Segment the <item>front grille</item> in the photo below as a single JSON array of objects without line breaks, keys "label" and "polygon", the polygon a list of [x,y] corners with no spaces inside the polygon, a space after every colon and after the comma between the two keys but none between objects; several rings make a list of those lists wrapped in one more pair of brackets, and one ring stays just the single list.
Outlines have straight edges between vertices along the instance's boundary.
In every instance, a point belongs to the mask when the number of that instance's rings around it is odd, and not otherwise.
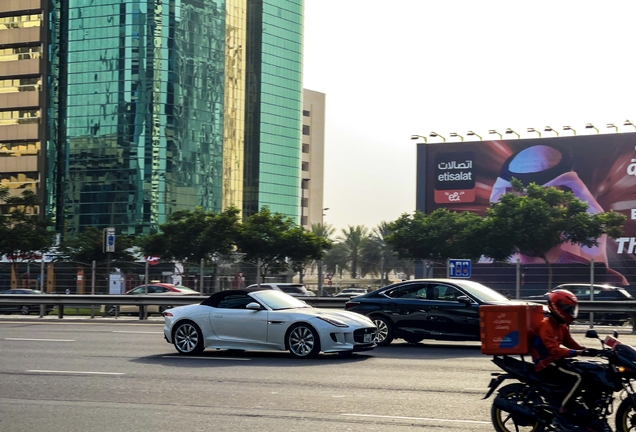
[{"label": "front grille", "polygon": [[375,334],[377,329],[376,327],[370,327],[366,328],[360,329],[354,331],[354,339],[355,343],[365,343],[364,340],[364,335],[367,334]]}]

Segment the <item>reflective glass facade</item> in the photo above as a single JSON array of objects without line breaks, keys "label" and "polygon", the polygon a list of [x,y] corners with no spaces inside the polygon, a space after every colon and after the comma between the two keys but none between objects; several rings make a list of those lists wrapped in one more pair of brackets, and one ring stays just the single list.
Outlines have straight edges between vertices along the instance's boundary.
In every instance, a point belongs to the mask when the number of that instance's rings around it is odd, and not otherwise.
[{"label": "reflective glass facade", "polygon": [[0,116],[0,123],[18,118],[25,122],[40,118],[46,139],[46,162],[39,171],[47,187],[43,197],[47,212],[65,236],[75,236],[85,228],[114,226],[118,234],[138,235],[154,232],[173,211],[198,207],[218,212],[233,204],[249,215],[265,206],[299,220],[300,190],[302,87],[302,0],[50,0],[44,13],[47,39],[43,49],[5,53],[13,57],[38,55],[46,59],[44,108],[23,113],[13,108]]},{"label": "reflective glass facade", "polygon": [[113,226],[122,234],[148,234],[174,210],[199,206],[220,212],[222,193],[225,30],[225,2],[210,0],[76,0],[58,1],[52,12],[66,28],[51,28],[59,33],[59,45],[52,50],[52,89],[58,90],[51,100],[58,118],[50,122],[52,159],[57,163],[50,169],[58,181],[51,181],[59,198],[50,210],[60,228],[73,235],[87,226]]},{"label": "reflective glass facade", "polygon": [[245,213],[250,214],[267,205],[271,210],[292,216],[299,222],[300,198],[300,187],[302,104],[302,0],[248,0],[248,52],[246,120],[246,140]]}]

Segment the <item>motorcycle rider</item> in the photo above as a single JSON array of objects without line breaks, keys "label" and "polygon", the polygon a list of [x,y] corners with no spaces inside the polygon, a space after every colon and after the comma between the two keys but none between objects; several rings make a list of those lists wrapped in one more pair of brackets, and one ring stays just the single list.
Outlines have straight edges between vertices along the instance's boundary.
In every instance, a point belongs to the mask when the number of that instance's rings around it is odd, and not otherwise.
[{"label": "motorcycle rider", "polygon": [[596,350],[586,348],[575,341],[570,333],[569,326],[578,315],[578,300],[572,292],[562,289],[556,289],[547,294],[547,303],[550,314],[544,318],[535,330],[535,336],[533,341],[532,354],[536,372],[547,381],[564,383],[572,386],[562,402],[559,413],[563,415],[567,414],[566,405],[581,383],[582,378],[580,374],[569,368],[567,358],[578,356],[596,356]]}]

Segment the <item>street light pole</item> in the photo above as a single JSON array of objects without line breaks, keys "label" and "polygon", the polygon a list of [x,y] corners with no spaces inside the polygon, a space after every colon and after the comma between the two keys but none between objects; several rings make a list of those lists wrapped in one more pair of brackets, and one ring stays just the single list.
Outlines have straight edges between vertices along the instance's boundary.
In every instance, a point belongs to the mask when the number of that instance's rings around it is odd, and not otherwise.
[{"label": "street light pole", "polygon": [[510,128],[507,128],[505,132],[505,134],[514,134],[516,135],[518,139],[520,139],[520,135],[515,131]]},{"label": "street light pole", "polygon": [[444,143],[445,141],[446,143],[446,138],[433,131],[428,135],[431,137],[438,137],[442,139]]},{"label": "street light pole", "polygon": [[501,140],[502,138],[502,134],[493,129],[494,130],[489,130],[489,134],[497,134]]},{"label": "street light pole", "polygon": [[412,135],[411,138],[411,140],[416,140],[420,138],[422,138],[423,139],[425,144],[427,143],[427,137],[420,135]]},{"label": "street light pole", "polygon": [[589,123],[588,122],[585,126],[586,129],[594,129],[598,135],[599,131],[598,128],[596,128],[593,124]]}]

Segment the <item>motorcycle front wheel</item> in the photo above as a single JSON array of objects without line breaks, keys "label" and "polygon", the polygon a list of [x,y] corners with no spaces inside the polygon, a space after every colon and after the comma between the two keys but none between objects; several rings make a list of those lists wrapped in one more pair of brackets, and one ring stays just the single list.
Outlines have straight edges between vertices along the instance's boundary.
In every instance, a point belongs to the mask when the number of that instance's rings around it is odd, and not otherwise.
[{"label": "motorcycle front wheel", "polygon": [[[520,412],[515,412],[515,406],[519,405],[528,408],[539,401],[529,401],[523,397],[523,393],[527,388],[522,384],[515,383],[507,385],[501,388],[498,392],[496,399],[501,399],[496,403],[494,400],[491,410],[491,419],[494,427],[497,432],[540,432],[544,431],[544,427],[534,418],[532,418]],[[508,407],[512,412],[505,410],[504,406]]]},{"label": "motorcycle front wheel", "polygon": [[616,412],[615,424],[616,428],[616,432],[621,432],[636,431],[636,407],[633,405],[631,400],[628,398],[621,402]]}]

